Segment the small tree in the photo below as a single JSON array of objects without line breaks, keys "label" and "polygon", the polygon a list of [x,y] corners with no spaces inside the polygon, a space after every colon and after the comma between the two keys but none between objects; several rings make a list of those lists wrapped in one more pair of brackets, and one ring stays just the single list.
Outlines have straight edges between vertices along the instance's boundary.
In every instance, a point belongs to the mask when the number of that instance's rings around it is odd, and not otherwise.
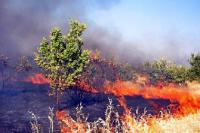
[{"label": "small tree", "polygon": [[188,74],[189,75],[189,79],[192,80],[200,81],[200,54],[195,54],[197,55],[193,54],[192,53],[190,60],[189,60],[191,67]]},{"label": "small tree", "polygon": [[159,59],[161,60],[157,60],[151,63],[149,62],[145,62],[145,64],[143,66],[144,71],[148,73],[150,76],[150,80],[155,83],[158,81],[165,81],[171,78],[169,77],[167,69],[169,68],[169,64],[170,64],[167,60],[163,59]]},{"label": "small tree", "polygon": [[43,38],[43,39],[40,44],[38,51],[36,54],[35,58],[36,64],[42,68],[46,73],[47,78],[50,80],[50,84],[54,95],[54,92],[60,91],[69,88],[69,87],[74,85],[76,80],[79,78],[85,67],[89,62],[89,51],[87,50],[82,50],[83,42],[81,38],[82,33],[86,29],[86,25],[77,21],[70,21],[70,25],[68,34],[64,35],[62,34],[60,29],[58,28],[54,28],[51,32],[49,39]]},{"label": "small tree", "polygon": [[148,73],[150,76],[150,80],[156,82],[162,80],[160,81],[170,82],[183,83],[187,80],[188,74],[188,68],[184,66],[178,65],[170,62],[166,60],[161,59],[153,62],[154,63],[146,62],[143,66],[144,71]]},{"label": "small tree", "polygon": [[127,63],[123,63],[125,64],[119,64],[118,67],[119,78],[124,81],[127,81],[136,79],[136,72],[133,67],[129,64]]},{"label": "small tree", "polygon": [[168,69],[168,71],[167,69],[169,76],[170,74],[171,80],[172,81],[178,83],[185,83],[186,79],[187,81],[188,75],[188,71],[189,69],[187,67],[179,65],[173,64],[171,64]]}]

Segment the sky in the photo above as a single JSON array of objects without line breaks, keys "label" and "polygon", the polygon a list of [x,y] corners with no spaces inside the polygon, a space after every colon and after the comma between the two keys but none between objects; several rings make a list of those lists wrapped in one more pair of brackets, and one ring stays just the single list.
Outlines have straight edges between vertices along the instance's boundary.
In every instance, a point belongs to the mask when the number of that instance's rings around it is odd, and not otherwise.
[{"label": "sky", "polygon": [[[124,40],[133,41],[143,49],[147,52],[156,52],[167,58],[167,56],[173,59],[174,55],[179,56],[180,59],[184,58],[188,58],[191,52],[196,52],[196,53],[200,51],[200,0],[123,0],[108,10],[95,10],[89,15],[91,19],[100,25],[107,28],[112,32],[116,32],[115,29],[122,35]],[[169,52],[172,56],[165,53],[165,50],[174,52],[175,53]],[[163,52],[164,54],[160,54]],[[183,61],[179,61],[180,63]]]},{"label": "sky", "polygon": [[124,0],[119,3],[108,10],[95,10],[88,16],[97,23],[108,28],[116,28],[123,33],[124,37],[131,39],[133,37],[140,37],[148,33],[156,35],[160,35],[167,34],[171,32],[179,32],[185,34],[194,36],[199,35],[200,31],[200,0]]},{"label": "sky", "polygon": [[153,60],[161,58],[165,58],[173,61],[179,64],[187,64],[189,58],[191,53],[196,53],[200,51],[200,0],[58,0],[1,0],[0,3],[0,46],[0,52],[2,51],[7,54],[33,54],[36,50],[42,37],[48,35],[52,27],[59,26],[65,33],[67,30],[67,23],[70,18],[74,18],[86,23],[88,27],[84,36],[85,43],[87,48],[95,49],[99,49],[103,55],[108,56],[112,55],[121,60],[131,62],[142,62],[148,60]]}]

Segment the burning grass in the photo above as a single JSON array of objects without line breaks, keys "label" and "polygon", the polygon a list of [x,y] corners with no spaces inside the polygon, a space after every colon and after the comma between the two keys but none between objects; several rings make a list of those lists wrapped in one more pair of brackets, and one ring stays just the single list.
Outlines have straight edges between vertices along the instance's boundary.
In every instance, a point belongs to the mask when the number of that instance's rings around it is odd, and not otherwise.
[{"label": "burning grass", "polygon": [[[88,117],[84,114],[82,110],[82,106],[76,107],[76,119],[73,119],[67,111],[57,111],[56,116],[59,121],[60,128],[62,133],[68,133],[72,132],[83,133],[100,133],[98,132],[107,133],[118,132],[127,133],[131,132],[142,133],[180,133],[184,132],[189,133],[196,133],[200,132],[200,99],[199,90],[200,84],[196,82],[187,82],[186,84],[182,85],[171,83],[168,84],[160,83],[156,85],[152,85],[148,80],[149,79],[144,77],[140,77],[135,81],[122,81],[118,80],[114,82],[109,82],[105,83],[101,90],[96,89],[89,85],[82,83],[80,88],[91,93],[96,93],[111,94],[117,97],[119,103],[124,110],[123,115],[119,115],[118,111],[117,111],[112,103],[110,99],[105,112],[105,119],[99,118],[98,120],[91,122],[88,121]],[[155,104],[157,115],[151,115],[147,114],[145,109],[143,115],[139,114],[137,110],[134,112],[129,109],[125,96],[141,96],[147,100],[152,98],[157,99],[165,99],[170,101],[171,103],[170,109],[166,111],[166,108],[160,107]]]},{"label": "burning grass", "polygon": [[[132,114],[130,112],[121,116],[119,114],[115,109],[112,103],[112,100],[109,99],[109,103],[105,112],[105,116],[106,116],[104,120],[101,118],[93,122],[88,122],[87,120],[88,116],[84,114],[82,110],[83,108],[81,104],[76,108],[76,118],[74,119],[69,115],[67,111],[57,111],[56,113],[56,117],[59,121],[60,129],[61,133],[184,133],[199,133],[200,131],[200,110],[195,113],[186,115],[185,116],[177,117],[169,113],[160,112],[160,115],[158,116],[147,115],[145,109],[142,115],[138,114],[138,110],[134,111],[136,112]],[[36,133],[40,133],[40,128],[41,128],[37,120],[37,119],[33,122],[31,122],[32,130],[32,132]],[[53,126],[55,125],[51,124],[50,125],[49,132],[53,133],[55,131]],[[32,115],[33,115],[35,119],[36,117],[33,113]],[[50,119],[53,119],[52,115]],[[52,121],[53,120],[50,120],[50,124]]]},{"label": "burning grass", "polygon": [[107,133],[112,133],[116,132],[121,133],[135,133],[133,132],[140,133],[172,133],[170,132],[177,133],[196,133],[200,132],[200,113],[198,110],[197,112],[193,114],[189,114],[184,116],[178,117],[173,116],[172,114],[166,113],[161,112],[159,116],[155,117],[156,116],[147,115],[145,110],[142,115],[139,115],[137,109],[134,114],[128,113],[125,114],[121,116],[119,116],[119,114],[115,109],[112,104],[112,100],[109,100],[109,103],[105,112],[105,120],[104,120],[100,118],[96,121],[92,122],[88,122],[86,117],[82,111],[82,106],[77,107],[76,110],[77,112],[76,119],[71,118],[69,114],[65,111],[61,111],[56,113],[57,119],[60,121],[61,133],[67,133],[71,132],[84,133],[82,132],[89,133],[100,133],[98,132]]},{"label": "burning grass", "polygon": [[[66,36],[61,33],[60,29],[56,28],[51,31],[49,39],[43,39],[39,48],[36,54],[35,61],[37,65],[43,69],[47,78],[42,74],[38,73],[23,80],[22,81],[34,84],[50,84],[52,91],[48,91],[56,95],[57,103],[57,109],[59,110],[59,96],[65,89],[76,88],[85,91],[89,93],[98,93],[106,96],[111,95],[118,100],[118,102],[124,111],[122,116],[114,106],[110,99],[105,112],[105,119],[99,118],[98,120],[91,122],[88,121],[88,117],[82,112],[82,106],[76,107],[76,119],[73,119],[67,111],[56,111],[56,116],[59,121],[61,130],[62,133],[74,132],[83,133],[97,133],[101,132],[105,133],[116,132],[123,133],[134,132],[138,133],[173,132],[200,132],[200,84],[196,83],[186,82],[187,80],[192,81],[200,81],[200,54],[194,55],[193,53],[189,62],[191,66],[187,67],[179,66],[164,60],[157,61],[153,63],[147,62],[136,69],[132,66],[128,64],[120,63],[115,62],[113,59],[106,60],[102,59],[98,53],[91,54],[91,58],[88,50],[82,50],[83,43],[81,39],[82,32],[86,29],[85,24],[75,21],[71,21],[69,33]],[[6,80],[21,81],[21,76],[17,73],[22,72],[30,72],[35,73],[34,67],[32,67],[32,63],[29,63],[28,58],[24,57],[21,58],[19,64],[13,65],[9,64],[7,56],[0,55],[0,63],[1,71],[0,81],[2,81],[2,89],[4,89]],[[135,97],[140,96],[154,106],[153,109],[157,114],[147,114],[145,109],[143,114],[138,113],[138,109],[134,114],[130,109],[131,107],[128,103],[126,97]],[[31,124],[32,131],[36,133],[40,132],[40,126],[35,115],[31,112],[33,121]],[[164,104],[159,105],[151,101],[151,99],[170,101],[169,112]],[[48,117],[50,124],[49,132],[53,133],[54,131],[53,111],[51,111]],[[15,76],[10,76],[12,71],[17,74]],[[78,95],[75,99],[79,99]],[[17,79],[18,75],[20,80]]]},{"label": "burning grass", "polygon": [[[71,132],[107,132],[120,132],[127,133],[131,132],[148,133],[156,133],[154,132],[163,133],[179,133],[184,132],[189,133],[193,132],[194,133],[200,132],[200,111],[199,113],[200,106],[199,104],[200,100],[200,96],[196,92],[199,85],[198,83],[188,83],[187,85],[167,84],[152,85],[139,82],[133,82],[117,81],[113,83],[107,83],[102,90],[105,94],[113,94],[117,97],[120,104],[124,109],[124,115],[120,116],[118,112],[114,109],[111,100],[107,107],[105,115],[105,120],[100,118],[96,121],[91,123],[86,121],[87,119],[81,122],[78,118],[75,122],[68,114],[63,112],[63,119],[58,119],[62,122],[61,131],[62,133]],[[170,109],[170,112],[165,111],[161,111],[160,114],[155,116],[151,115],[147,115],[145,111],[142,115],[138,114],[137,110],[135,114],[131,114],[124,96],[136,96],[138,95],[143,97],[146,99],[156,98],[157,99],[166,99],[170,100],[171,104],[177,103],[178,105]],[[157,108],[158,112],[161,108]],[[79,114],[81,114],[79,109]]]},{"label": "burning grass", "polygon": [[[200,109],[200,104],[199,106],[200,100],[200,95],[197,94],[190,90],[192,89],[187,86],[179,86],[175,84],[171,84],[160,86],[154,86],[150,85],[142,86],[136,83],[130,82],[117,81],[117,82],[105,85],[105,86],[104,90],[106,94],[113,94],[118,97],[129,96],[141,96],[145,98],[145,99],[149,99],[153,98],[158,99],[169,99],[173,106],[174,103],[178,103],[179,107],[174,111],[178,111],[178,114],[182,113],[183,114],[187,114],[193,112],[194,112],[199,109]],[[124,104],[122,106],[126,108],[125,110],[128,110]],[[121,101],[122,98],[118,99]],[[124,102],[119,102],[122,103],[126,103]]]},{"label": "burning grass", "polygon": [[[96,59],[93,63],[95,69],[91,68],[93,73],[86,73],[77,83],[78,88],[91,93],[97,93],[113,95],[116,97],[120,105],[124,110],[123,116],[116,110],[110,99],[105,112],[105,119],[99,118],[98,120],[91,122],[88,121],[88,117],[82,112],[82,106],[76,107],[76,119],[73,119],[70,115],[67,110],[61,111],[56,111],[56,116],[59,121],[60,128],[62,133],[75,132],[81,133],[85,132],[90,133],[95,133],[99,132],[106,133],[114,132],[125,133],[133,132],[140,133],[169,133],[167,132],[180,133],[185,132],[187,133],[200,132],[200,90],[200,84],[197,82],[188,82],[179,84],[174,82],[165,82],[161,80],[154,84],[151,81],[149,76],[144,74],[142,75],[139,74],[135,75],[135,78],[127,80],[121,80],[121,78],[118,78],[118,69],[117,65],[106,65],[110,63],[103,61],[99,62],[98,63]],[[145,112],[147,112],[145,109],[143,115],[139,114],[137,109],[135,112],[130,110],[130,107],[126,98],[127,96],[131,97],[140,96],[147,100],[154,99],[160,99],[169,100],[170,104],[169,109],[163,105],[157,105],[156,103],[152,103],[154,107],[154,111],[158,113],[150,115]],[[34,76],[29,77],[24,81],[29,82],[35,84],[46,84],[50,82],[49,80],[45,78],[42,74],[37,74]],[[105,70],[102,68],[106,68]]]}]

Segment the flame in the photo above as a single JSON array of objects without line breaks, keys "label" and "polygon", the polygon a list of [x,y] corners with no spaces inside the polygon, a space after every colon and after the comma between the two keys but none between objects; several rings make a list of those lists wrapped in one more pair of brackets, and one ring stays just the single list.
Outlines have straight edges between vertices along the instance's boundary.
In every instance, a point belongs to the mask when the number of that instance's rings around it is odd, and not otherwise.
[{"label": "flame", "polygon": [[145,85],[150,82],[148,77],[145,75],[137,75],[137,78],[135,82],[138,84],[143,85]]},{"label": "flame", "polygon": [[[146,133],[159,132],[164,132],[168,131],[173,132],[182,132],[187,130],[189,132],[200,131],[200,125],[199,127],[200,117],[200,93],[196,93],[200,91],[200,84],[196,82],[188,82],[184,85],[180,85],[172,83],[168,84],[160,82],[156,85],[150,85],[148,78],[144,77],[139,77],[137,81],[133,82],[134,81],[124,81],[118,80],[115,82],[106,82],[104,86],[101,90],[98,90],[85,83],[84,81],[80,81],[78,85],[84,90],[93,93],[97,93],[112,94],[116,96],[119,103],[124,109],[124,114],[120,118],[120,122],[124,125],[120,128],[123,128],[124,132],[142,132]],[[172,103],[170,108],[175,108],[169,115],[168,112],[162,112],[162,115],[151,116],[145,115],[145,114],[141,116],[140,120],[132,115],[126,102],[125,96],[141,96],[146,99],[164,99],[168,100]],[[76,132],[91,132],[91,128],[87,122],[83,123],[82,122],[73,120],[67,112],[57,112],[57,118],[61,123],[61,133]],[[103,130],[111,132],[115,132],[114,128],[107,126],[103,127],[100,127],[100,132]],[[152,103],[155,109],[160,109],[159,105]],[[105,125],[109,125],[109,123],[105,123]],[[98,127],[92,127],[95,129]],[[193,126],[187,126],[192,125]]]},{"label": "flame", "polygon": [[[68,112],[64,111],[56,111],[56,116],[60,124],[61,132],[62,133],[81,133],[88,132],[86,133],[101,132],[107,132],[111,133],[118,132],[124,132],[128,133],[128,132],[149,133],[164,133],[168,132],[179,133],[183,132],[192,133],[196,133],[200,131],[200,112],[198,112],[194,114],[189,114],[185,116],[179,117],[175,117],[172,115],[168,114],[164,114],[159,117],[154,116],[150,116],[143,114],[138,118],[133,116],[130,112],[128,114],[124,114],[118,119],[113,120],[115,121],[112,121],[111,116],[110,118],[111,115],[106,115],[105,121],[99,118],[97,121],[91,122],[83,121],[79,120],[75,120],[71,118]],[[117,121],[115,120],[120,121],[119,125],[112,124],[112,122],[115,122]],[[116,112],[114,115],[118,115]],[[112,113],[108,112],[108,114]]]},{"label": "flame", "polygon": [[114,94],[114,95],[119,97],[128,96],[141,96],[145,98],[146,99],[167,99],[174,103],[178,102],[179,106],[179,112],[180,110],[183,114],[191,112],[196,111],[199,109],[200,109],[200,95],[196,94],[193,92],[192,92],[190,88],[186,86],[178,86],[174,84],[165,85],[161,87],[160,85],[158,86],[152,86],[147,85],[145,86],[141,86],[136,83],[130,82],[126,82],[118,80],[114,83],[106,84],[104,88],[104,92],[107,94]]},{"label": "flame", "polygon": [[[129,110],[125,100],[124,96],[141,96],[146,99],[163,99],[170,100],[171,103],[178,103],[179,107],[175,110],[177,110],[179,114],[185,114],[195,112],[200,109],[200,84],[197,82],[187,82],[187,84],[181,86],[176,84],[170,83],[172,84],[165,84],[161,82],[159,84],[155,85],[151,85],[149,82],[148,78],[144,75],[140,75],[135,82],[131,81],[124,81],[118,80],[115,82],[106,82],[104,86],[101,90],[98,90],[85,83],[83,80],[78,81],[77,84],[80,88],[86,91],[93,93],[98,93],[112,94],[116,96],[121,106],[124,108],[125,112],[128,112]],[[51,82],[43,75],[44,74],[38,73],[33,76],[28,77],[25,81],[25,82],[29,82],[35,84],[47,84]],[[157,106],[156,104],[155,107]]]},{"label": "flame", "polygon": [[81,133],[86,132],[87,127],[86,126],[84,123],[75,121],[71,118],[68,112],[64,111],[57,111],[56,113],[56,117],[60,123],[60,125],[61,133],[72,133],[73,131],[77,131],[77,133]]},{"label": "flame", "polygon": [[125,114],[128,114],[130,111],[126,103],[126,101],[124,97],[118,97],[117,99],[120,105],[124,108],[125,112]]},{"label": "flame", "polygon": [[[162,99],[169,100],[171,103],[170,107],[173,109],[174,113],[178,115],[182,115],[190,113],[194,113],[200,109],[200,84],[197,82],[187,82],[186,85],[180,85],[173,83],[165,84],[167,83],[160,82],[156,85],[151,85],[149,80],[148,79],[148,78],[143,75],[139,76],[135,82],[131,81],[124,81],[118,80],[115,82],[106,82],[103,88],[100,90],[93,88],[87,84],[82,81],[81,84],[82,82],[81,88],[86,91],[94,93],[98,93],[112,94],[116,96],[121,106],[124,108],[125,112],[128,112],[129,110],[124,97],[127,96],[141,96],[146,99]],[[160,107],[154,103],[151,105],[157,109],[161,109],[161,107]],[[178,103],[178,107],[176,106]]]},{"label": "flame", "polygon": [[200,83],[195,81],[191,82],[186,82],[188,87],[190,90],[192,92],[196,94],[200,95]]},{"label": "flame", "polygon": [[[119,103],[124,109],[125,113],[129,112],[128,106],[124,97],[127,96],[141,96],[146,99],[161,99],[168,100],[172,103],[169,106],[173,114],[179,116],[190,114],[188,113],[193,113],[197,112],[200,108],[200,83],[196,82],[188,82],[184,85],[180,85],[173,83],[165,84],[167,83],[160,82],[156,85],[152,85],[148,79],[145,75],[139,75],[136,81],[135,82],[131,81],[122,81],[118,79],[116,82],[111,82],[107,81],[104,86],[100,91],[98,88],[98,90],[85,83],[82,79],[79,83],[80,88],[86,91],[93,93],[97,93],[112,94],[116,96]],[[163,109],[163,107],[154,103],[150,101],[150,103],[158,112]]]},{"label": "flame", "polygon": [[91,86],[82,80],[78,80],[80,81],[76,81],[78,82],[76,83],[79,88],[85,91],[93,93],[98,93],[97,89]]},{"label": "flame", "polygon": [[[172,126],[176,125],[181,127],[181,125],[186,126],[185,122],[190,123],[195,120],[195,127],[199,130],[198,126],[200,115],[200,84],[197,82],[188,82],[184,85],[180,85],[172,83],[168,84],[160,82],[156,85],[150,84],[149,80],[145,76],[141,76],[135,81],[124,81],[118,80],[114,82],[106,82],[104,86],[101,90],[94,88],[88,84],[81,80],[77,82],[77,86],[78,86],[85,91],[92,93],[97,93],[112,94],[116,96],[119,103],[124,109],[124,114],[120,117],[120,121],[124,124],[124,128],[129,132],[164,132],[166,128],[170,128],[170,130],[176,132],[175,129],[177,128],[172,129],[171,130]],[[164,99],[168,100],[172,103],[170,107],[174,108],[172,114],[168,114],[164,111],[164,116],[160,117],[161,116],[153,116],[149,118],[144,115],[140,122],[132,115],[130,110],[126,102],[125,96],[141,96],[146,99]],[[92,129],[88,129],[87,122],[76,121],[70,116],[68,112],[64,111],[57,111],[56,116],[60,124],[61,133],[69,133],[75,131],[79,133],[86,132]],[[36,74],[33,76],[28,77],[25,81],[30,82],[34,84],[46,84],[50,81],[42,74]],[[160,109],[159,105],[153,103],[149,103],[156,109]],[[166,127],[162,126],[166,124]]]},{"label": "flame", "polygon": [[28,82],[34,84],[49,84],[50,83],[49,79],[46,78],[43,74],[39,73],[37,74],[33,74],[35,75],[31,76],[24,80],[26,82]]}]

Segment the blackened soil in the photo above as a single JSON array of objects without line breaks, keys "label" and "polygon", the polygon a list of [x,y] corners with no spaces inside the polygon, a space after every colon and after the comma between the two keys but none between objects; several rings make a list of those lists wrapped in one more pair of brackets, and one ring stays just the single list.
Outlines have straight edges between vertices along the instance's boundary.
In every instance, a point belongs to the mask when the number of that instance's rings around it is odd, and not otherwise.
[{"label": "blackened soil", "polygon": [[[42,132],[47,133],[49,129],[49,121],[47,117],[49,112],[48,107],[54,108],[54,113],[57,109],[56,102],[56,98],[48,95],[49,85],[35,85],[30,83],[18,82],[14,82],[7,85],[4,89],[0,88],[0,133],[27,133],[31,132],[30,120],[31,119],[29,111],[33,112],[38,118],[38,121],[40,125]],[[106,109],[108,102],[108,98],[112,99],[114,107],[118,110],[121,115],[123,110],[119,105],[116,97],[112,95],[98,94],[94,94],[82,91],[77,88],[73,88],[66,91],[60,96],[59,110],[68,110],[73,118],[75,118],[75,110],[77,106],[81,102],[83,106],[83,112],[89,116],[89,121],[93,121],[98,119],[99,117],[104,118]],[[157,99],[153,99],[147,100],[139,96],[134,97],[125,97],[129,107],[132,108],[133,113],[139,107],[139,112],[143,113],[145,107],[148,114],[155,114],[158,110],[158,106],[166,107],[171,103],[167,100]],[[55,127],[55,132],[59,132],[59,127],[55,117],[54,121]]]}]

